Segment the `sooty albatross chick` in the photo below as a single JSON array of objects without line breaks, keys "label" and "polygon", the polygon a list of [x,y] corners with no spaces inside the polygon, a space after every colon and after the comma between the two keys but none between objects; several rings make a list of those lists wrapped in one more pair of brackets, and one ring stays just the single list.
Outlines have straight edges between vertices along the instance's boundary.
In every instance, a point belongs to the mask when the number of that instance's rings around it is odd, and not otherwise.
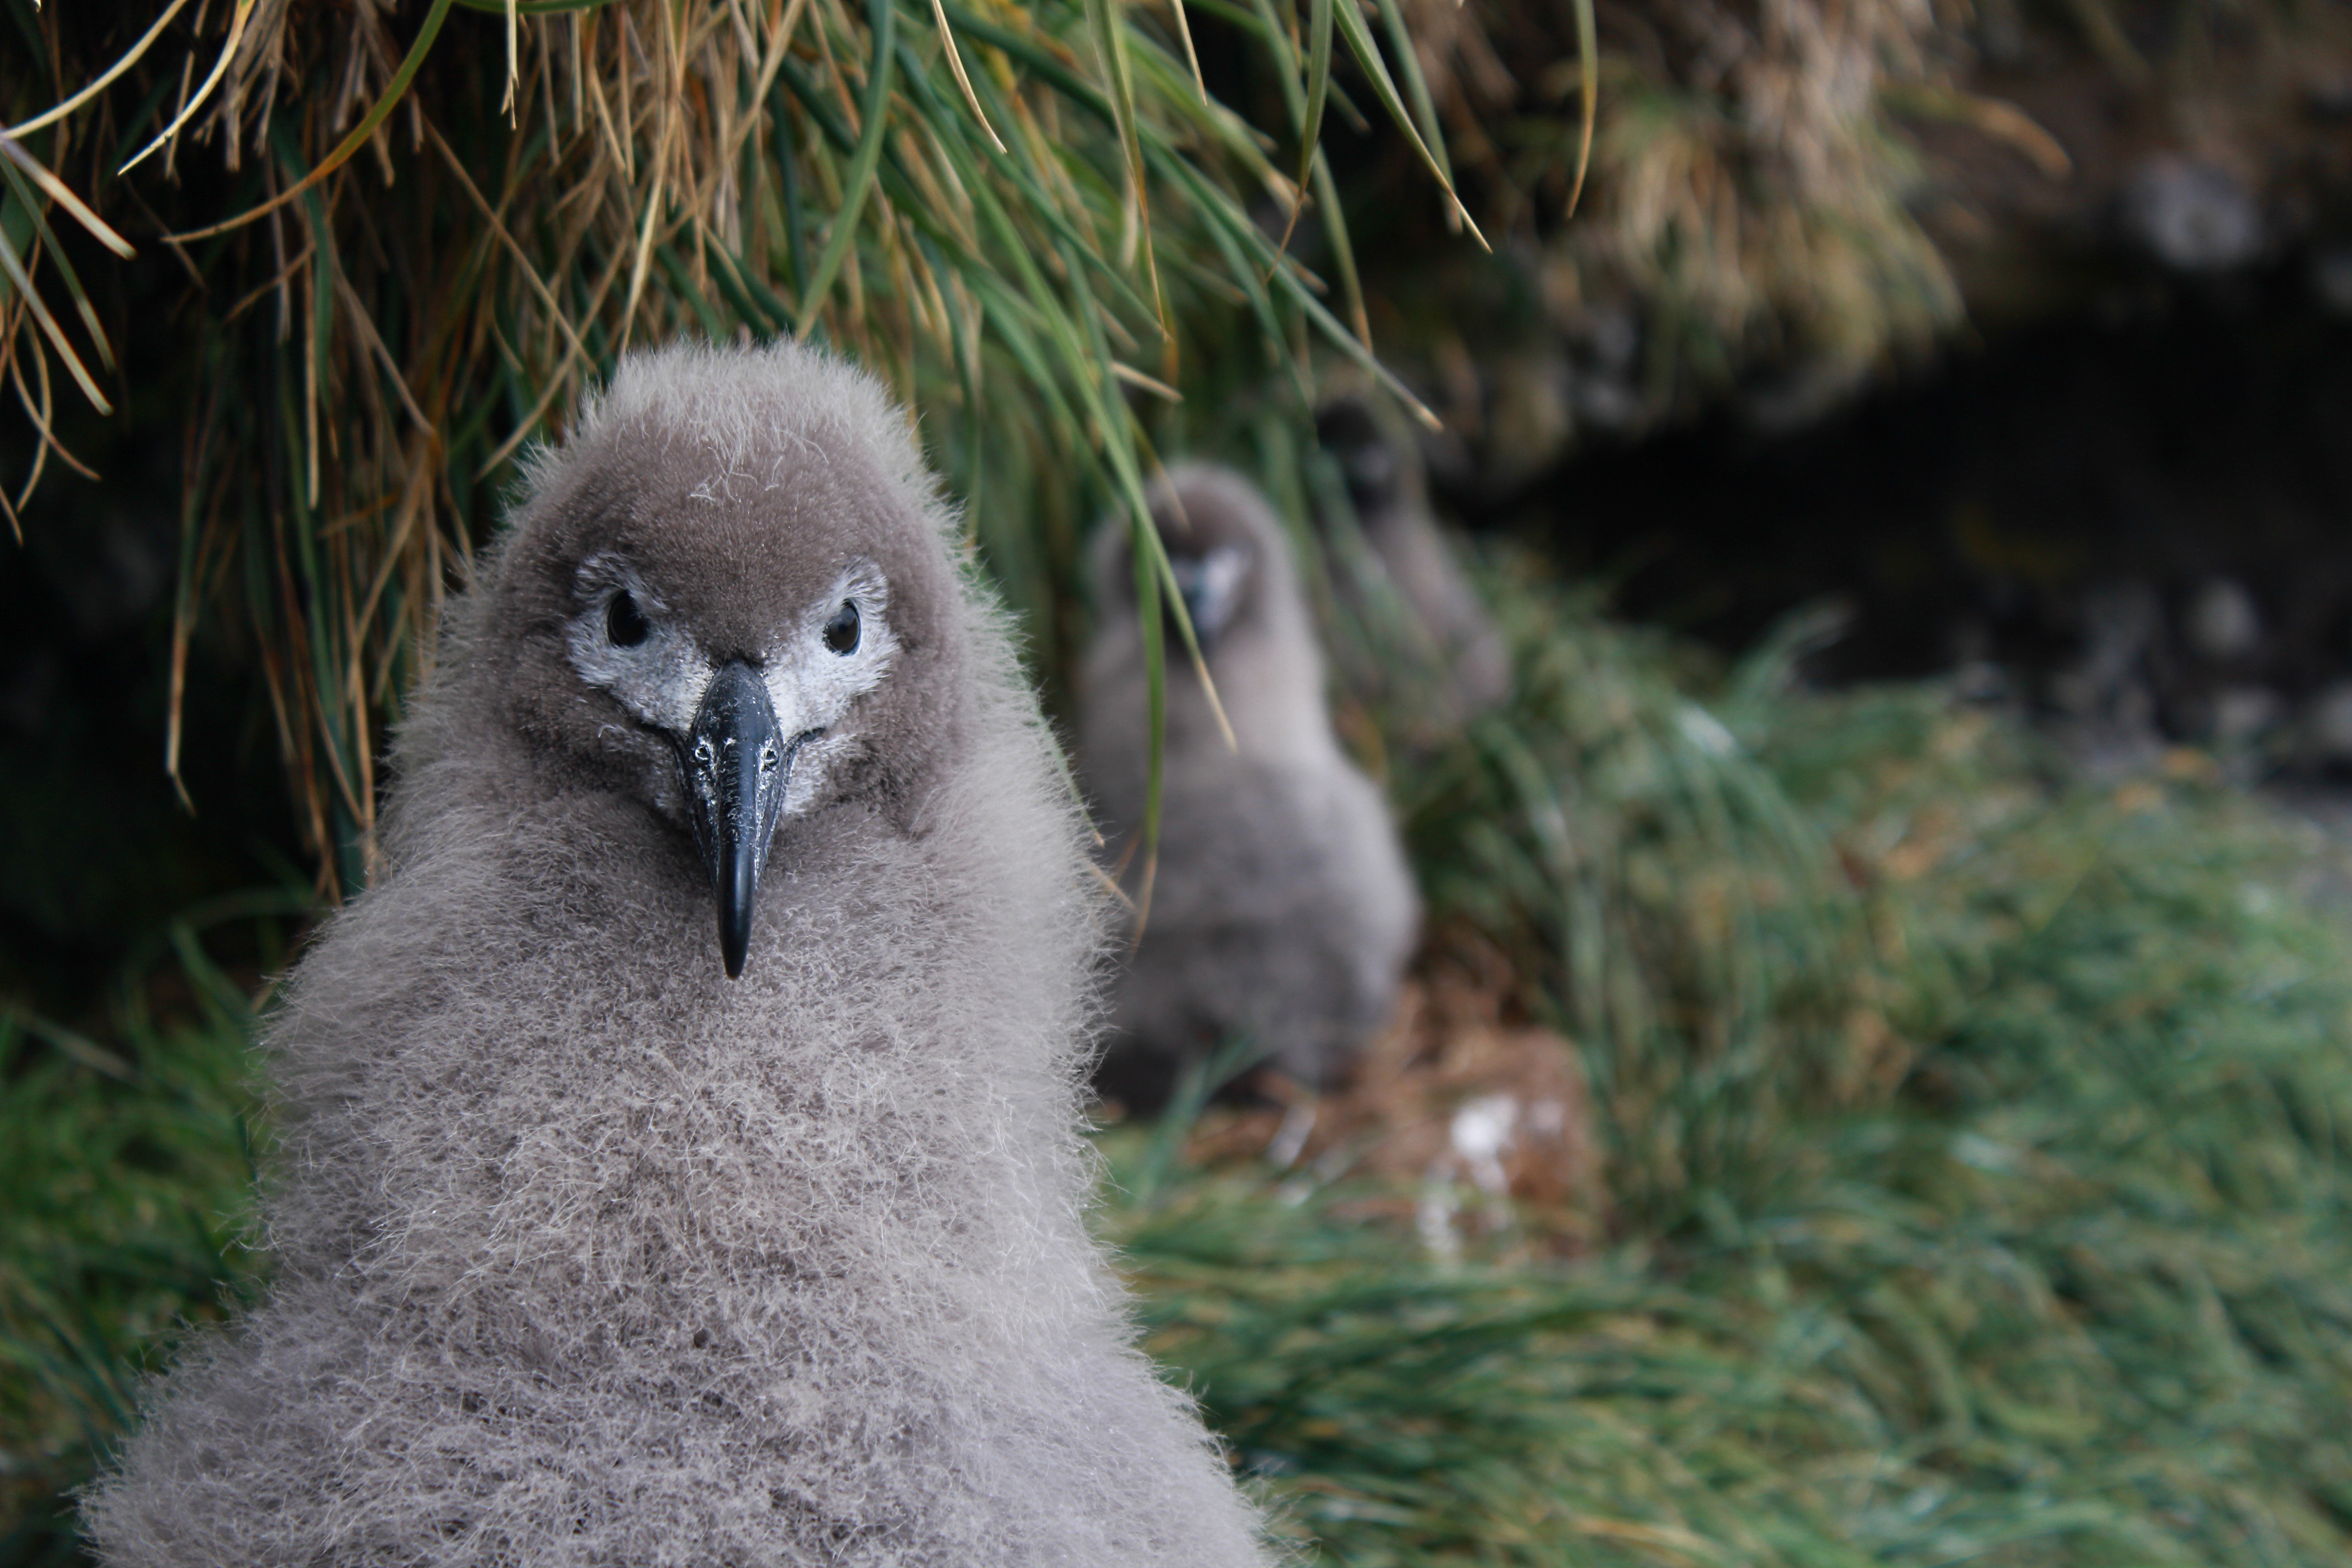
[{"label": "sooty albatross chick", "polygon": [[746,353],[687,346],[626,359],[560,450],[540,455],[506,537],[450,616],[439,665],[401,736],[386,875],[329,925],[296,969],[268,1033],[282,1098],[283,1155],[264,1207],[278,1272],[262,1306],[195,1346],[150,1394],[143,1424],[84,1506],[100,1556],[114,1565],[919,1564],[1262,1564],[1256,1522],[1192,1409],[1136,1350],[1122,1293],[1081,1222],[1093,1173],[1079,1121],[1102,921],[1076,816],[999,614],[958,565],[952,522],[898,413],[867,375],[789,344]]},{"label": "sooty albatross chick", "polygon": [[[1104,1093],[1143,1110],[1159,1106],[1183,1068],[1238,1033],[1251,1037],[1280,1071],[1310,1089],[1335,1081],[1391,1013],[1418,930],[1420,902],[1382,794],[1340,749],[1325,700],[1323,663],[1281,524],[1261,494],[1231,469],[1190,463],[1174,467],[1152,492],[1152,521],[1166,546],[1236,744],[1228,744],[1203,689],[1170,633],[1160,845],[1142,931],[1117,985],[1113,1030],[1097,1081]],[[1093,562],[1101,619],[1083,664],[1079,695],[1079,766],[1118,852],[1126,853],[1143,824],[1148,760],[1146,684],[1129,529],[1116,521],[1103,527]]]}]

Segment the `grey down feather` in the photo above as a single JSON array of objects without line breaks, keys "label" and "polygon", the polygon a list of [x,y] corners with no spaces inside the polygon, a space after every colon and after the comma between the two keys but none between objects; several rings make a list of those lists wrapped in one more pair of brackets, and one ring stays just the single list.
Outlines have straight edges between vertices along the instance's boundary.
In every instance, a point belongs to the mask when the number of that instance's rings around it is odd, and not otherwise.
[{"label": "grey down feather", "polygon": [[[1104,925],[1074,813],[999,614],[956,564],[953,524],[898,413],[869,377],[819,353],[785,346],[751,353],[684,347],[627,359],[561,449],[539,456],[511,527],[449,619],[438,663],[399,740],[386,875],[331,923],[294,972],[267,1035],[281,1099],[282,1154],[263,1202],[276,1278],[257,1310],[196,1342],[150,1392],[142,1424],[84,1505],[101,1560],[120,1565],[520,1564],[1248,1564],[1266,1562],[1255,1518],[1190,1404],[1137,1351],[1122,1293],[1081,1221],[1094,1173],[1079,1120]],[[675,726],[730,658],[757,672],[793,739],[742,978],[723,972]]]}]

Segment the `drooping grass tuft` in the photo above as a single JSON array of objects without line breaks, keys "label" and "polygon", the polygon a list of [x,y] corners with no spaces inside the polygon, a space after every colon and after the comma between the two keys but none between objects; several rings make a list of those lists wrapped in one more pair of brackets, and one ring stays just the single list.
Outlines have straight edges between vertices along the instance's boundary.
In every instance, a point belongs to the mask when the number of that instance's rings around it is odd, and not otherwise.
[{"label": "drooping grass tuft", "polygon": [[[1182,8],[1063,0],[468,0],[405,7],[243,1],[181,15],[184,0],[144,16],[24,15],[42,66],[0,81],[0,110],[44,147],[0,139],[0,354],[40,436],[20,498],[53,451],[49,366],[62,365],[100,407],[106,395],[85,368],[109,343],[50,208],[127,254],[94,208],[118,216],[150,254],[118,298],[170,342],[124,373],[173,375],[185,391],[178,656],[200,622],[241,626],[249,638],[328,896],[362,886],[372,869],[384,729],[425,664],[442,599],[466,577],[526,443],[560,435],[563,415],[626,347],[689,333],[721,342],[817,339],[889,380],[971,521],[972,541],[1055,663],[1077,573],[1076,521],[1108,506],[1142,525],[1142,488],[1159,460],[1135,399],[1160,399],[1235,332],[1254,350],[1295,358],[1310,335],[1379,377],[1349,268],[1342,300],[1265,231],[1253,207],[1271,191],[1296,214],[1305,197],[1281,169],[1318,163],[1312,116],[1267,135],[1202,89]],[[1275,20],[1242,36],[1293,95],[1328,91],[1333,32],[1326,5],[1319,46],[1304,61]],[[1318,186],[1319,230],[1344,254],[1345,224],[1326,175]],[[1351,20],[1338,28],[1360,67],[1383,71],[1381,44]],[[42,287],[73,299],[92,347],[69,342]]]}]

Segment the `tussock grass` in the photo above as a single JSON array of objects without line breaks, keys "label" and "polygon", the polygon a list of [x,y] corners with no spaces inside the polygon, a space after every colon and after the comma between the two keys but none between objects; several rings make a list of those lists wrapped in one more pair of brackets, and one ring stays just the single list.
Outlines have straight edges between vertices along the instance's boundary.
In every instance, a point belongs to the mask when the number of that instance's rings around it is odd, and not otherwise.
[{"label": "tussock grass", "polygon": [[1486,586],[1517,653],[1517,682],[1510,704],[1476,721],[1463,744],[1416,761],[1408,752],[1396,788],[1435,919],[1461,922],[1502,946],[1529,986],[1523,1004],[1580,1043],[1618,1157],[1611,1192],[1649,1224],[1670,1225],[1693,1207],[1770,1181],[1779,1132],[1791,1115],[1852,1100],[1874,1068],[1852,1048],[1881,1036],[1864,925],[1840,888],[1825,838],[1762,762],[1678,678],[1675,649],[1656,635],[1607,622],[1590,594],[1549,584],[1538,562],[1514,557],[1488,573]]},{"label": "tussock grass", "polygon": [[[205,949],[203,910],[126,973],[103,1040],[12,1009],[0,1017],[0,1563],[61,1562],[72,1556],[71,1509],[63,1490],[87,1478],[105,1443],[132,1419],[138,1374],[187,1322],[207,1321],[252,1293],[261,1258],[248,1245],[263,1126],[261,1080],[248,1047],[253,1020],[249,993],[215,966]],[[234,900],[210,911],[215,920],[253,916],[256,905],[295,914],[299,899]]]},{"label": "tussock grass", "polygon": [[[253,655],[328,896],[367,878],[385,728],[430,649],[426,628],[488,531],[520,444],[544,435],[625,345],[673,335],[824,337],[879,371],[919,411],[934,461],[970,506],[978,549],[1057,671],[1078,621],[1077,536],[1086,519],[1135,504],[1179,395],[1211,396],[1237,361],[1255,378],[1273,361],[1307,390],[1311,342],[1377,379],[1373,317],[1419,360],[1458,347],[1461,308],[1527,294],[1570,338],[1638,331],[1624,392],[1654,417],[1776,359],[1808,370],[1782,401],[1801,407],[1957,321],[1954,283],[1918,217],[1921,177],[1899,114],[1977,125],[2062,172],[2065,155],[2019,109],[1967,94],[1972,15],[1900,0],[1703,0],[1665,15],[1429,0],[414,0],[362,5],[297,0],[47,8],[9,0],[11,63],[0,89],[0,366],[23,423],[0,498],[12,527],[45,483],[76,482],[69,404],[112,410],[166,379],[185,394],[177,662],[205,628],[234,629]],[[2240,30],[2266,56],[2318,34],[2266,4],[2225,26],[2176,0],[2080,0],[2034,23],[2084,45],[2125,93],[2193,104]],[[1389,140],[1371,220],[1389,255],[1360,260],[1320,135],[1331,120],[1363,118]],[[1507,232],[1518,259],[1444,289],[1392,216],[1397,170],[1445,217],[1452,262]],[[1263,125],[1205,91],[1193,12],[1265,95]],[[2161,60],[2131,40],[2169,38]]]},{"label": "tussock grass", "polygon": [[[1243,41],[1283,85],[1288,122],[1260,129],[1205,91],[1182,5],[1037,0],[438,0],[402,7],[277,0],[60,16],[9,0],[36,66],[0,79],[0,354],[34,431],[30,472],[9,478],[16,507],[66,449],[56,428],[52,367],[104,411],[112,347],[76,255],[94,239],[130,253],[98,209],[115,214],[152,253],[137,313],[173,326],[166,353],[195,393],[184,428],[177,659],[200,623],[246,629],[329,897],[363,884],[372,867],[383,732],[425,661],[443,595],[466,576],[524,443],[546,436],[626,346],[672,337],[824,340],[882,374],[916,411],[934,464],[968,507],[975,546],[1046,642],[1075,599],[1077,520],[1108,504],[1139,521],[1155,452],[1142,413],[1229,338],[1302,363],[1310,338],[1378,377],[1343,216],[1317,144],[1336,59],[1349,60],[1445,193],[1448,166],[1401,19],[1376,38],[1357,9],[1312,0],[1300,16],[1237,13]],[[1293,223],[1311,198],[1334,279],[1315,276],[1259,219],[1266,202]],[[59,322],[69,297],[87,332],[76,340]]]},{"label": "tussock grass", "polygon": [[[1187,1158],[1180,1128],[1112,1128],[1101,1226],[1126,1250],[1155,1352],[1193,1385],[1294,1538],[1346,1564],[2314,1564],[2343,1561],[2352,1536],[2352,975],[2347,935],[2297,892],[2326,847],[2208,782],[2193,758],[2112,791],[2070,787],[2015,730],[1928,687],[1824,698],[1789,689],[1781,653],[1715,673],[1521,568],[1489,576],[1521,652],[1521,693],[1455,748],[1391,762],[1436,914],[1509,951],[1527,995],[1579,1042],[1596,1086],[1615,1211],[1601,1246],[1561,1262],[1524,1232],[1433,1258],[1369,1176]],[[16,1518],[87,1471],[91,1444],[115,1426],[127,1371],[174,1314],[206,1315],[247,1260],[230,1247],[246,1186],[241,1016],[203,986],[97,1045],[137,1059],[130,1081],[58,1052],[14,1059],[0,1152],[15,1199],[0,1249],[11,1394],[0,1434]]]}]

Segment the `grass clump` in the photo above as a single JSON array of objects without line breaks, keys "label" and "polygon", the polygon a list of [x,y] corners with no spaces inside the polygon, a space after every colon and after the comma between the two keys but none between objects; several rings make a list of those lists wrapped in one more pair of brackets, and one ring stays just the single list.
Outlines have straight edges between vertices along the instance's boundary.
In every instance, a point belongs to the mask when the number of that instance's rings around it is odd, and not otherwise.
[{"label": "grass clump", "polygon": [[12,1009],[0,1010],[0,1563],[62,1563],[74,1555],[68,1489],[87,1479],[108,1440],[127,1428],[134,1412],[138,1375],[188,1322],[210,1320],[250,1295],[262,1258],[247,1246],[257,1167],[262,1087],[248,1044],[254,1021],[248,994],[208,957],[194,922],[181,921],[169,931],[170,946],[128,975],[100,1039]]},{"label": "grass clump", "polygon": [[1864,926],[1837,880],[1823,835],[1765,763],[1696,696],[1698,669],[1664,637],[1608,621],[1591,595],[1549,584],[1535,563],[1513,559],[1484,582],[1517,653],[1517,683],[1507,706],[1475,721],[1462,744],[1405,763],[1397,781],[1410,838],[1436,922],[1468,928],[1499,945],[1526,982],[1522,1005],[1579,1043],[1616,1157],[1610,1186],[1630,1223],[1670,1228],[1695,1207],[1769,1184],[1789,1117],[1853,1099],[1874,1065],[1854,1048],[1881,1037]]}]

